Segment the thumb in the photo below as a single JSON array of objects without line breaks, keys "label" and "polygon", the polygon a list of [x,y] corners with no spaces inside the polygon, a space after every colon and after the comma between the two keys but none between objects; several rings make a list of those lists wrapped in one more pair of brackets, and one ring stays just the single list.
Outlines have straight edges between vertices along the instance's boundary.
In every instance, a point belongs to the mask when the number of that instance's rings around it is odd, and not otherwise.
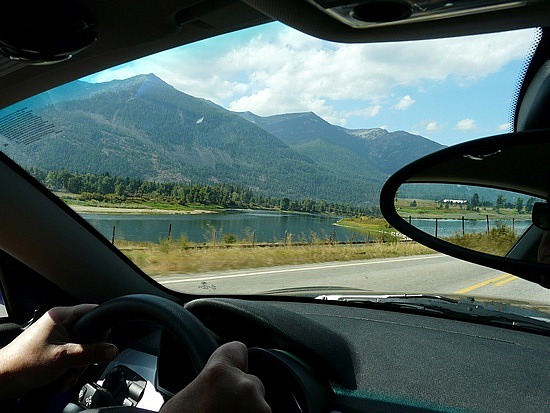
[{"label": "thumb", "polygon": [[104,363],[112,361],[118,354],[118,349],[114,344],[100,342],[100,343],[85,344],[69,343],[63,345],[61,351],[61,357],[67,368],[82,367],[96,363]]}]

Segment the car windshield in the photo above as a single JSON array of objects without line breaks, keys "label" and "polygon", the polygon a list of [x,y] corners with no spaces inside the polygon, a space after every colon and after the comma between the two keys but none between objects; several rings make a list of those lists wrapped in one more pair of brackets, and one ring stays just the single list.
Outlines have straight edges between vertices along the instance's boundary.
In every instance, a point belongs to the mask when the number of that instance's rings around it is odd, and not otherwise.
[{"label": "car windshield", "polygon": [[[194,294],[278,294],[316,297],[323,294],[423,293],[495,297],[506,300],[550,302],[547,290],[509,274],[446,257],[396,234],[381,216],[378,204],[380,189],[390,174],[417,158],[456,143],[511,131],[515,94],[538,31],[529,30],[425,41],[370,44],[336,44],[313,38],[276,22],[173,49],[97,73],[25,100],[0,112],[0,141],[3,151],[75,210],[146,273],[168,288]],[[490,221],[515,239],[530,223],[529,199],[510,199],[497,205],[483,193],[476,193],[482,229]],[[466,210],[473,198],[459,194],[434,201],[433,195],[403,194],[403,207]]]}]

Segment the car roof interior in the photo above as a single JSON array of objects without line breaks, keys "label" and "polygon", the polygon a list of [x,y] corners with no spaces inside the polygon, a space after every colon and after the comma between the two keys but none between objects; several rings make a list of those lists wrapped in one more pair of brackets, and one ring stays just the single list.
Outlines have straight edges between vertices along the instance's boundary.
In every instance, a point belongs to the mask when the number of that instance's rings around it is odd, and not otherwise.
[{"label": "car roof interior", "polygon": [[[350,27],[324,12],[321,7],[308,0],[168,0],[152,2],[140,1],[122,0],[107,2],[94,0],[74,2],[63,0],[33,1],[13,3],[11,13],[3,13],[0,19],[0,48],[4,56],[0,58],[0,87],[2,91],[2,107],[75,79],[146,55],[203,39],[276,20],[316,37],[339,42],[366,42],[399,41],[477,34],[530,27],[544,27],[550,24],[550,4],[546,1],[534,0],[519,8],[507,8],[465,16],[454,16],[447,19],[392,25],[381,24],[359,29]],[[64,52],[72,55],[72,59],[49,65],[31,65],[15,56],[21,50],[53,53],[58,56]],[[319,4],[342,4],[354,2],[318,0]],[[75,42],[67,42],[66,38],[76,38]],[[395,4],[393,0],[388,0],[382,3]]]}]

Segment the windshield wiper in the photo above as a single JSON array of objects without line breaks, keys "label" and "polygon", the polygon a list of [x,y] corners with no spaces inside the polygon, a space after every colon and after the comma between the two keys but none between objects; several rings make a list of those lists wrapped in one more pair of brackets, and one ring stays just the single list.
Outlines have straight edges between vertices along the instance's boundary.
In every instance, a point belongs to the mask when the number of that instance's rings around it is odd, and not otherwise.
[{"label": "windshield wiper", "polygon": [[550,318],[545,315],[534,317],[495,310],[483,306],[472,298],[468,298],[464,300],[437,295],[423,294],[382,294],[380,295],[321,295],[315,298],[321,300],[346,302],[367,305],[372,308],[379,308],[403,310],[409,310],[424,313],[430,313],[450,317],[456,319],[471,321],[530,331],[550,335]]},{"label": "windshield wiper", "polygon": [[386,302],[403,299],[404,300],[424,299],[435,300],[439,300],[452,303],[459,303],[459,300],[439,295],[421,294],[364,294],[362,295],[320,295],[315,299],[326,300],[344,301],[373,302]]}]

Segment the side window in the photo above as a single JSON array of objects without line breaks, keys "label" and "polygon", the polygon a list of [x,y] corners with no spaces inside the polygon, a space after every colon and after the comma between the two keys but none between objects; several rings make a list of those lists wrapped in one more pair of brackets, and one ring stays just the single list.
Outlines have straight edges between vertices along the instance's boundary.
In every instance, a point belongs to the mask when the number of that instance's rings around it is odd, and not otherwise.
[{"label": "side window", "polygon": [[0,318],[3,317],[7,317],[8,315],[4,300],[4,298],[1,289],[0,290]]}]

